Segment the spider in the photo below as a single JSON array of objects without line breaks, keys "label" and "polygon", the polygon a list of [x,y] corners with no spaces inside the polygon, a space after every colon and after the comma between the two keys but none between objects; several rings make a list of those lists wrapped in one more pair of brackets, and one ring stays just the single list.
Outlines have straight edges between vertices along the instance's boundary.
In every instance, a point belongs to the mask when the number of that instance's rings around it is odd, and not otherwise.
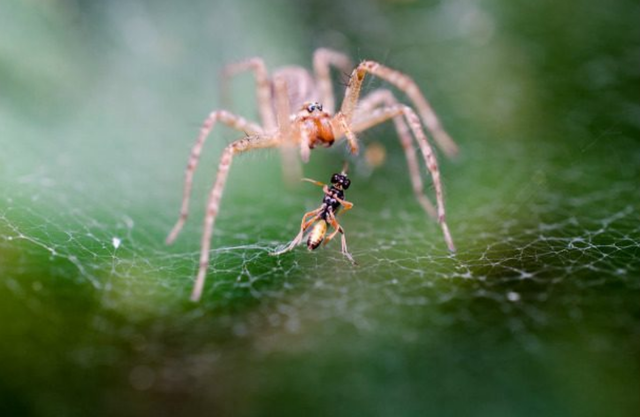
[{"label": "spider", "polygon": [[[269,76],[264,61],[256,57],[228,65],[222,70],[222,86],[226,85],[229,77],[247,71],[254,73],[261,126],[225,110],[213,110],[204,121],[190,155],[186,170],[181,208],[178,220],[166,239],[166,244],[171,244],[177,237],[187,218],[193,178],[205,140],[218,121],[245,134],[243,138],[235,141],[226,146],[220,158],[216,179],[209,193],[203,229],[199,267],[191,299],[196,302],[201,296],[209,261],[211,237],[233,156],[252,150],[279,147],[283,154],[285,167],[294,165],[295,147],[298,147],[302,161],[308,162],[310,151],[319,145],[328,147],[345,137],[352,154],[358,154],[359,144],[355,134],[392,119],[406,156],[414,194],[425,211],[439,222],[449,251],[455,249],[446,221],[442,187],[436,157],[423,130],[421,120],[435,139],[436,144],[449,156],[457,154],[457,146],[445,131],[431,107],[418,87],[409,76],[374,61],[364,60],[354,68],[347,55],[323,48],[315,51],[313,58],[314,75],[304,68],[294,66],[282,67]],[[415,108],[400,103],[389,89],[377,89],[361,99],[361,87],[367,74],[379,77],[406,94]],[[434,184],[437,210],[424,193],[416,154],[413,147],[412,138],[416,140]],[[336,112],[330,72],[331,66],[351,74],[340,109]]]},{"label": "spider", "polygon": [[[292,250],[301,242],[304,234],[315,222],[315,225],[308,236],[307,243],[307,247],[309,251],[315,250],[322,243],[326,244],[334,238],[337,233],[341,233],[341,251],[351,262],[355,264],[353,257],[348,251],[344,230],[340,224],[336,221],[336,216],[341,207],[343,212],[351,209],[353,204],[344,200],[344,191],[348,189],[351,183],[346,174],[346,165],[341,173],[336,173],[331,176],[331,187],[321,182],[306,178],[302,180],[310,182],[323,188],[324,196],[322,205],[318,208],[305,214],[302,219],[299,233],[290,244],[283,249],[279,251],[271,253],[273,255],[279,255]],[[334,228],[334,232],[325,239],[326,232],[329,225]]]}]

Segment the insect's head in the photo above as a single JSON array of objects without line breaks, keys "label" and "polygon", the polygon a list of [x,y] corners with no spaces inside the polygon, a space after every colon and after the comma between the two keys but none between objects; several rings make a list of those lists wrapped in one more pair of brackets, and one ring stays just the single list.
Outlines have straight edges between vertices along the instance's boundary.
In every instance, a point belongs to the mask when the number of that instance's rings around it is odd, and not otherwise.
[{"label": "insect's head", "polygon": [[307,104],[306,103],[306,108],[307,112],[312,113],[313,113],[316,111],[322,112],[323,110],[323,105],[317,102],[312,102]]},{"label": "insect's head", "polygon": [[346,174],[342,173],[334,173],[331,179],[331,183],[340,187],[338,188],[345,190],[349,188],[351,182],[348,178]]}]

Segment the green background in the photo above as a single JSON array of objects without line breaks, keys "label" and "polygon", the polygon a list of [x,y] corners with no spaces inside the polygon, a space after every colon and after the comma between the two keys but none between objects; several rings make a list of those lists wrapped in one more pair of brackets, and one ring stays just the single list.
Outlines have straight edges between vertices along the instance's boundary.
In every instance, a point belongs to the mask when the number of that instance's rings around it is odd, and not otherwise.
[{"label": "green background", "polygon": [[[636,416],[640,414],[640,203],[638,181],[640,177],[640,5],[630,1],[326,1],[10,1],[0,4],[0,414],[9,416],[168,415]],[[184,166],[203,117],[220,104],[217,75],[223,64],[258,54],[273,68],[293,64],[309,66],[314,48],[333,47],[359,59],[373,59],[410,74],[424,91],[462,151],[453,161],[439,154],[450,226],[459,251],[448,255],[437,224],[428,220],[413,197],[402,150],[390,125],[361,134],[363,142],[384,144],[387,162],[373,171],[360,159],[352,159],[352,185],[346,197],[356,205],[342,220],[357,267],[342,258],[337,241],[311,254],[302,248],[276,258],[267,253],[295,236],[302,213],[318,206],[322,194],[312,185],[284,186],[277,150],[253,152],[235,159],[213,239],[212,261],[202,303],[187,301],[197,265],[204,202],[222,148],[239,134],[221,127],[209,139],[196,180],[190,221],[177,242],[169,248],[162,243],[178,214]],[[326,182],[341,166],[347,150],[342,146],[314,151],[304,175]],[[257,121],[252,78],[246,75],[233,81],[233,111]],[[365,82],[366,92],[382,84],[374,79]]]}]

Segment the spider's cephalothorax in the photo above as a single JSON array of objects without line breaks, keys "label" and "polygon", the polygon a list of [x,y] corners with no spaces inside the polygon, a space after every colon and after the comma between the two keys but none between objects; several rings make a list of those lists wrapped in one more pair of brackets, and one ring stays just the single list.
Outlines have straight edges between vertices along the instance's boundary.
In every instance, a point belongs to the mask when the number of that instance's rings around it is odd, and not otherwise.
[{"label": "spider's cephalothorax", "polygon": [[330,114],[324,111],[322,104],[315,102],[311,102],[303,105],[297,117],[300,122],[298,125],[300,132],[293,132],[306,137],[308,142],[308,149],[314,149],[318,144],[329,147],[334,143],[336,136],[334,133],[334,128]]},{"label": "spider's cephalothorax", "polygon": [[[304,180],[322,187],[324,192],[323,201],[320,207],[307,213],[303,216],[299,233],[290,244],[283,249],[272,254],[278,255],[289,251],[296,247],[302,240],[305,232],[312,226],[313,226],[307,237],[307,246],[308,250],[315,250],[322,243],[327,244],[337,233],[341,233],[342,248],[342,252],[351,262],[356,263],[347,249],[346,238],[342,226],[337,222],[336,217],[340,209],[344,211],[351,209],[353,204],[344,200],[344,191],[349,188],[350,182],[344,170],[342,173],[333,174],[330,187],[320,182],[305,178]],[[334,227],[334,232],[325,238],[327,230],[329,226]]]},{"label": "spider's cephalothorax", "polygon": [[[415,82],[409,76],[374,61],[363,61],[354,68],[349,58],[338,52],[320,48],[313,55],[313,73],[301,67],[291,66],[276,69],[270,77],[262,58],[253,58],[227,66],[223,72],[222,91],[227,87],[228,77],[244,71],[252,71],[255,75],[258,106],[262,124],[253,123],[224,109],[211,112],[204,122],[190,156],[186,171],[180,217],[167,238],[167,243],[173,242],[182,228],[187,218],[193,178],[205,140],[215,125],[219,121],[243,133],[246,136],[226,146],[220,158],[216,180],[209,194],[204,224],[198,273],[191,299],[196,300],[200,298],[209,262],[210,241],[230,167],[235,155],[252,150],[277,147],[282,150],[283,166],[288,173],[299,171],[299,160],[293,157],[292,150],[298,149],[302,161],[308,161],[311,150],[319,145],[328,146],[345,138],[352,154],[358,153],[359,143],[355,134],[392,119],[405,153],[414,194],[426,212],[437,219],[441,227],[446,244],[452,252],[455,248],[445,218],[444,199],[437,160],[424,132],[423,125],[431,133],[437,145],[450,157],[457,152],[457,146],[443,129],[436,115]],[[411,106],[399,102],[390,89],[378,89],[361,98],[362,84],[367,74],[379,77],[406,95]],[[336,109],[330,73],[330,67],[335,67],[346,73],[352,71],[340,108]],[[436,208],[423,192],[423,182],[415,149],[416,143],[435,187]]]}]

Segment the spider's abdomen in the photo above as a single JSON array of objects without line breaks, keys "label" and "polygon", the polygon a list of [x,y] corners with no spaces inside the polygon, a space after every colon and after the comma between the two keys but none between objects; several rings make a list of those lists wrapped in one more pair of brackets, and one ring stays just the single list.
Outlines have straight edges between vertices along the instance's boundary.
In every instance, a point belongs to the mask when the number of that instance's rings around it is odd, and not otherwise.
[{"label": "spider's abdomen", "polygon": [[319,220],[314,226],[307,240],[307,247],[310,251],[315,249],[321,244],[324,239],[327,229],[327,222],[323,220]]}]

